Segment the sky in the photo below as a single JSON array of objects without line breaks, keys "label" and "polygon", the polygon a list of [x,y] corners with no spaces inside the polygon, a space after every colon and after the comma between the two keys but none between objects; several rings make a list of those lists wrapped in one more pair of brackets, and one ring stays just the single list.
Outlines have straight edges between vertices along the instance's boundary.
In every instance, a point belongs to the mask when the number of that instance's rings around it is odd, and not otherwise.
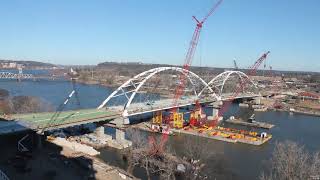
[{"label": "sky", "polygon": [[[61,0],[48,1],[40,0],[7,0],[0,2],[0,59],[33,60],[65,65],[74,64],[96,64],[104,61],[157,63],[166,64],[182,65],[196,24],[192,18],[193,15],[201,20],[217,0]],[[192,65],[200,66],[227,67],[233,67],[233,61],[235,58],[240,68],[246,68],[250,66],[266,51],[271,51],[266,63],[267,65],[279,70],[320,71],[320,0],[225,0],[211,17],[210,16],[203,26],[200,39]]]}]

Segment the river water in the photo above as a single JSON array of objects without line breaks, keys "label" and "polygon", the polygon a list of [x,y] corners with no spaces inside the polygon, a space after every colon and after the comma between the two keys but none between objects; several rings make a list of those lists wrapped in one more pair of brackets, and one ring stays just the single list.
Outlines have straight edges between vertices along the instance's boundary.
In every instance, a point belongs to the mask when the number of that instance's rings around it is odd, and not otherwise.
[{"label": "river water", "polygon": [[[274,136],[271,141],[263,145],[259,146],[227,143],[222,141],[210,140],[207,150],[215,154],[213,157],[208,159],[208,164],[206,168],[210,169],[211,174],[215,174],[220,179],[257,179],[260,174],[262,169],[266,167],[266,162],[271,156],[274,146],[277,141],[281,142],[287,140],[291,140],[299,143],[310,151],[315,151],[320,149],[320,142],[318,139],[320,136],[320,117],[296,114],[292,115],[286,112],[279,112],[270,111],[266,112],[256,112],[256,120],[275,124],[275,127],[265,132],[270,133]],[[12,80],[0,80],[0,88],[9,90],[11,96],[26,95],[37,96],[50,103],[55,107],[62,103],[67,95],[72,91],[72,84],[67,81],[55,81],[43,80],[37,81],[27,80],[20,82]],[[89,85],[77,84],[77,88],[79,93],[80,106],[77,105],[76,101],[72,101],[65,109],[86,108],[96,108],[112,91],[112,89],[96,85]],[[121,167],[127,166],[123,161],[118,151],[108,148],[101,150],[100,158],[114,165]],[[194,138],[186,135],[180,135],[169,138],[169,143],[178,154],[185,150],[184,143],[187,138]],[[226,116],[234,114],[239,114],[240,109],[237,104],[233,104]],[[138,169],[134,175],[143,178],[144,176],[141,170]],[[250,130],[256,130],[253,128],[241,127],[237,127]]]}]

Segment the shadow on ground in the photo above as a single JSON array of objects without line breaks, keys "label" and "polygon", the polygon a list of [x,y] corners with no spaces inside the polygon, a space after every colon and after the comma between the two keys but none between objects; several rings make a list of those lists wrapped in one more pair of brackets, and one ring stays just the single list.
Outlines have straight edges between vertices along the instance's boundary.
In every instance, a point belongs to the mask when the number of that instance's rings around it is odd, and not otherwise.
[{"label": "shadow on ground", "polygon": [[[40,149],[39,146],[36,133],[31,131],[26,131],[24,132],[16,133],[14,134],[0,135],[0,169],[11,179],[38,180],[70,179],[74,180],[85,179],[96,179],[95,175],[96,171],[93,168],[93,161],[83,156],[77,157],[67,157],[61,154],[63,148],[44,140]],[[25,147],[31,151],[23,153],[18,151],[17,142],[28,133],[29,135],[24,142]]]}]

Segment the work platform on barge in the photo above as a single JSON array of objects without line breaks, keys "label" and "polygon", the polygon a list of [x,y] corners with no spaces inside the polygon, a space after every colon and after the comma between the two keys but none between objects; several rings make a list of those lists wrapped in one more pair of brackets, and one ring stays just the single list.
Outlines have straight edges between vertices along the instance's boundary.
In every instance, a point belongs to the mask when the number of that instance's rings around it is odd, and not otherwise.
[{"label": "work platform on barge", "polygon": [[[269,141],[272,137],[272,135],[264,133],[259,133],[251,131],[239,130],[230,128],[226,128],[218,126],[213,128],[214,127],[209,127],[203,126],[205,127],[196,128],[196,127],[190,128],[192,127],[187,127],[179,129],[175,128],[170,128],[170,130],[166,132],[170,135],[176,135],[181,134],[192,135],[211,139],[223,141],[233,143],[241,143],[259,146]],[[153,130],[152,128],[152,124],[148,122],[144,122],[144,123],[137,124],[132,127],[149,132],[156,133],[161,133],[163,132]]]}]

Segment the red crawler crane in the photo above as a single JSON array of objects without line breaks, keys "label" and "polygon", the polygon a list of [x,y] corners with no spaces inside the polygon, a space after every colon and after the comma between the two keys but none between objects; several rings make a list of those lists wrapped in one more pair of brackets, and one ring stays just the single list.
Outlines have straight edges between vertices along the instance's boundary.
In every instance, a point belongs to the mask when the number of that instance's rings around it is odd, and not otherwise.
[{"label": "red crawler crane", "polygon": [[[219,112],[219,116],[223,115],[223,113],[224,113],[228,110],[230,105],[231,105],[232,100],[236,98],[240,93],[243,88],[248,82],[247,78],[242,84],[240,84],[236,90],[232,95],[230,99],[224,103],[223,104]],[[252,75],[256,74],[256,71],[262,63],[267,57],[270,52],[269,50],[268,52],[264,53],[254,64],[250,69],[248,76],[252,76]]]},{"label": "red crawler crane", "polygon": [[[184,63],[183,68],[186,72],[181,74],[179,77],[179,83],[175,90],[175,93],[173,103],[173,107],[172,111],[175,112],[177,111],[178,101],[181,97],[185,88],[187,72],[190,68],[198,43],[200,35],[200,33],[204,23],[205,23],[209,16],[211,16],[222,2],[224,0],[219,0],[211,9],[207,15],[200,21],[194,16],[193,17],[197,24],[192,37],[185,59]],[[149,143],[153,146],[150,147],[156,148],[152,151],[157,152],[162,151],[164,145],[167,140],[168,136],[168,134],[163,134],[161,141],[159,145],[155,145],[155,140],[153,137],[149,139]]]},{"label": "red crawler crane", "polygon": [[[200,35],[200,33],[204,23],[205,23],[209,16],[211,16],[213,13],[218,7],[222,2],[224,0],[219,0],[211,9],[207,15],[200,21],[194,16],[193,17],[197,24],[193,34],[192,39],[189,46],[188,51],[186,55],[183,67],[184,70],[189,70],[192,63],[193,58],[197,47]],[[175,108],[178,104],[178,101],[181,97],[186,84],[186,73],[182,74],[181,73],[179,80],[180,80],[178,85],[175,90],[174,100],[173,104]],[[176,109],[172,109],[175,111],[176,111]]]}]

